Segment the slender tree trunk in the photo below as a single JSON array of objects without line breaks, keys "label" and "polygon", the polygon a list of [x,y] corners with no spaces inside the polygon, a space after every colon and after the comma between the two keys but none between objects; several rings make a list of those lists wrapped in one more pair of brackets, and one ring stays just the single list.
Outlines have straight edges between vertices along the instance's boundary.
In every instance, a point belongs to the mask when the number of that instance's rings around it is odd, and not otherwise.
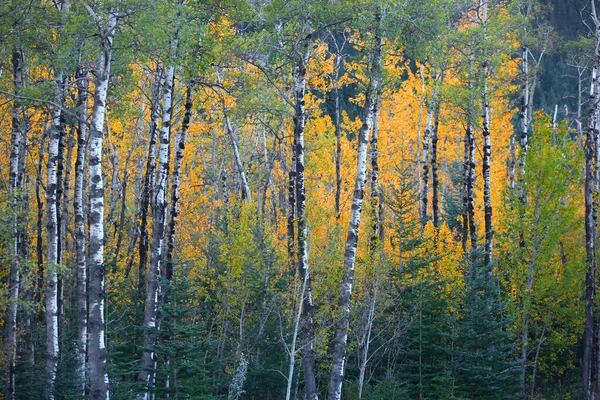
[{"label": "slender tree trunk", "polygon": [[[223,112],[225,119],[226,125],[226,129],[231,141],[234,152],[234,156],[237,170],[242,183],[243,197],[249,202],[251,202],[251,194],[247,179],[239,151],[237,134],[234,131],[228,114],[224,107]],[[223,102],[223,108],[225,105]]]},{"label": "slender tree trunk", "polygon": [[[463,207],[465,212],[463,224],[465,229],[464,234],[469,236],[471,240],[471,257],[473,261],[477,257],[478,241],[475,219],[475,195],[474,191],[476,176],[475,153],[475,140],[473,123],[474,117],[473,72],[473,56],[471,54],[468,67],[468,84],[469,94],[467,107],[464,158],[464,203]],[[467,239],[465,237],[464,242],[466,246]]]},{"label": "slender tree trunk", "polygon": [[173,271],[173,255],[175,244],[174,240],[176,231],[177,219],[179,215],[179,202],[181,179],[181,169],[187,136],[189,129],[192,112],[193,101],[192,100],[193,83],[188,83],[186,90],[186,96],[184,108],[185,110],[181,130],[177,135],[175,142],[176,148],[172,179],[171,192],[170,215],[167,237],[167,243],[165,267],[166,268],[165,277],[167,282],[171,282]]},{"label": "slender tree trunk", "polygon": [[141,370],[138,376],[139,382],[145,387],[138,395],[138,399],[148,399],[149,393],[155,381],[156,355],[152,349],[156,341],[156,335],[158,307],[158,300],[160,296],[159,278],[161,277],[161,270],[163,262],[163,256],[162,252],[164,247],[168,180],[169,174],[170,132],[172,113],[172,104],[175,66],[170,66],[166,72],[163,96],[163,110],[162,125],[160,131],[160,143],[158,159],[158,168],[152,209],[153,215],[153,224],[150,267],[147,289],[147,294],[144,315],[144,350],[141,361]]},{"label": "slender tree trunk", "polygon": [[441,101],[439,97],[439,93],[440,89],[443,84],[443,70],[441,70],[439,78],[440,82],[438,87],[436,87],[436,97],[434,107],[433,124],[431,142],[432,146],[431,153],[432,186],[432,210],[433,224],[436,229],[438,229],[440,224],[439,193],[439,182],[438,171],[439,169],[437,157],[438,153],[439,125],[440,111]]},{"label": "slender tree trunk", "polygon": [[[584,336],[584,350],[582,366],[584,396],[588,399],[593,395],[594,371],[594,358],[595,328],[597,320],[595,313],[596,261],[597,215],[597,206],[598,186],[596,179],[598,164],[597,144],[598,138],[598,115],[600,103],[598,75],[600,66],[600,41],[595,50],[589,99],[589,108],[588,127],[585,140],[585,183],[584,188],[585,210],[585,225],[586,259],[587,269],[585,285],[586,312]],[[595,18],[594,2],[592,2],[593,14]],[[600,25],[596,25],[596,30],[598,34]]]},{"label": "slender tree trunk", "polygon": [[529,147],[528,137],[529,125],[529,93],[530,87],[529,87],[528,64],[528,47],[522,47],[522,70],[524,82],[522,88],[523,91],[521,99],[521,105],[519,114],[520,124],[521,125],[520,136],[521,153],[519,159],[519,161],[521,172],[524,172],[527,151]]},{"label": "slender tree trunk", "polygon": [[[287,228],[287,242],[288,258],[290,265],[290,270],[295,271],[296,261],[295,238],[296,201],[295,191],[296,173],[296,138],[294,135],[292,147],[292,156],[290,169],[288,175],[288,205]],[[281,163],[284,165],[285,161]]]},{"label": "slender tree trunk", "polygon": [[298,307],[295,318],[293,334],[292,335],[292,342],[290,347],[289,356],[289,363],[287,380],[286,393],[286,400],[291,400],[291,392],[295,367],[296,346],[298,335],[300,328],[301,317],[303,312],[303,300],[306,290],[307,280],[305,279],[302,284],[302,288],[300,294],[300,296],[297,307]]},{"label": "slender tree trunk", "polygon": [[[8,287],[9,297],[6,324],[7,328],[6,341],[8,367],[5,394],[5,399],[14,399],[15,393],[17,342],[17,315],[20,284],[20,264],[19,233],[21,229],[18,222],[22,220],[21,215],[22,211],[20,203],[22,196],[20,184],[19,167],[21,159],[27,155],[21,152],[21,143],[23,139],[23,122],[21,118],[21,106],[18,100],[14,100],[12,111],[12,127],[9,175],[9,184],[12,220],[10,244],[10,263],[8,279]],[[12,54],[13,76],[13,83],[15,95],[20,94],[23,78],[23,56],[21,51],[15,47]]]},{"label": "slender tree trunk", "polygon": [[377,91],[376,96],[373,113],[373,124],[372,133],[370,141],[370,149],[371,169],[370,173],[371,183],[371,201],[372,223],[372,229],[370,241],[370,249],[371,253],[375,252],[382,227],[380,211],[381,206],[380,202],[379,177],[379,154],[378,150],[379,128],[379,113],[381,105],[382,87],[380,86]]},{"label": "slender tree trunk", "polygon": [[312,296],[312,284],[308,260],[306,210],[305,165],[305,133],[306,115],[305,104],[307,65],[310,54],[310,47],[313,40],[306,38],[303,42],[300,50],[300,54],[295,63],[295,99],[294,130],[295,176],[295,191],[297,226],[297,248],[298,272],[304,287],[302,300],[302,336],[303,340],[302,351],[305,387],[305,399],[310,400],[318,400],[316,384],[314,348],[314,306]]},{"label": "slender tree trunk", "polygon": [[468,162],[469,170],[468,168],[467,191],[467,207],[469,232],[471,243],[471,251],[474,257],[475,256],[478,248],[478,238],[477,229],[475,221],[475,181],[476,177],[475,162],[475,139],[473,126],[469,123],[467,127],[468,146],[469,146]]},{"label": "slender tree trunk", "polygon": [[[491,188],[491,155],[492,151],[491,140],[490,115],[489,95],[488,91],[489,69],[489,60],[485,59],[482,65],[483,85],[481,94],[482,98],[482,109],[483,107],[482,120],[483,152],[482,171],[484,186],[484,225],[485,235],[484,258],[484,267],[486,279],[490,279],[492,271],[493,232],[492,219]],[[486,0],[480,0],[484,34],[483,42],[487,42],[487,28],[488,4]]]},{"label": "slender tree trunk", "polygon": [[[417,154],[416,158],[417,168],[418,195],[421,196],[422,191],[421,168],[421,135],[423,115],[423,110],[425,107],[426,100],[424,71],[424,67],[421,65],[419,73],[421,80],[421,94],[419,103],[419,107],[417,131],[417,139],[416,144],[417,150]],[[421,217],[421,207],[419,210]]]},{"label": "slender tree trunk", "polygon": [[117,25],[117,16],[110,10],[101,41],[101,53],[95,73],[95,84],[94,103],[92,111],[89,151],[89,185],[90,207],[89,221],[90,227],[89,260],[89,325],[88,329],[89,339],[88,347],[90,383],[90,399],[99,400],[107,400],[109,396],[109,379],[108,375],[104,307],[106,294],[104,284],[105,275],[104,254],[104,190],[102,164],[103,138],[107,96],[112,54],[112,47],[114,32]]},{"label": "slender tree trunk", "polygon": [[61,102],[64,98],[62,85],[63,81],[62,72],[58,70],[55,73],[55,80],[57,87],[57,104],[52,111],[52,124],[49,133],[46,192],[47,236],[48,250],[47,255],[45,285],[46,345],[46,374],[45,397],[49,399],[54,399],[54,392],[59,352],[58,311],[58,279],[57,275],[58,265],[58,248],[57,193],[57,162],[58,162],[62,107]]},{"label": "slender tree trunk", "polygon": [[[34,294],[34,301],[39,304],[42,300],[42,287],[44,283],[44,270],[43,231],[44,209],[41,191],[42,187],[42,171],[44,160],[44,150],[39,151],[39,152],[36,170],[36,183],[35,188],[37,213],[36,224],[36,259],[38,268]],[[49,137],[49,132],[52,128],[50,127],[49,129],[45,129],[39,144],[39,149],[44,149],[45,145],[45,140]],[[44,126],[49,126],[46,122]]]},{"label": "slender tree trunk", "polygon": [[422,166],[421,182],[420,205],[420,215],[421,227],[423,228],[427,222],[428,212],[429,182],[429,149],[433,116],[434,112],[434,93],[428,107],[425,130],[423,136],[421,168]]},{"label": "slender tree trunk", "polygon": [[335,106],[334,115],[335,121],[334,121],[336,141],[335,158],[336,181],[335,200],[335,214],[337,220],[340,216],[340,207],[341,185],[342,180],[341,177],[341,119],[340,106],[339,83],[339,75],[341,64],[343,60],[342,55],[338,54],[336,56],[333,85],[334,101],[334,108]]},{"label": "slender tree trunk", "polygon": [[[249,202],[251,202],[251,194],[241,158],[239,151],[238,143],[238,139],[236,134],[231,123],[224,98],[221,96],[221,101],[222,109],[225,121],[225,127],[232,144],[233,149],[236,168],[238,170],[239,176],[242,182],[243,197]],[[219,73],[217,71],[217,80],[220,85],[221,82],[221,78]]]},{"label": "slender tree trunk", "polygon": [[359,365],[358,396],[358,400],[361,400],[363,391],[366,371],[369,359],[369,346],[370,348],[372,329],[374,320],[378,291],[378,282],[376,282],[375,286],[369,307],[366,325],[366,329],[367,331],[361,343],[360,342],[359,357],[360,362]]},{"label": "slender tree trunk", "polygon": [[355,260],[358,241],[358,231],[360,222],[366,177],[367,149],[369,141],[369,137],[373,122],[377,92],[381,83],[382,37],[382,16],[379,11],[375,16],[375,24],[373,56],[371,69],[370,80],[365,99],[365,109],[364,121],[358,135],[358,155],[354,194],[348,232],[345,249],[344,262],[345,272],[342,283],[342,289],[339,302],[341,314],[333,344],[333,356],[328,395],[328,400],[337,400],[341,399],[348,331],[350,319],[350,303],[352,292]]},{"label": "slender tree trunk", "polygon": [[490,174],[491,170],[491,137],[490,126],[489,105],[487,85],[488,68],[486,64],[483,68],[484,78],[484,85],[482,101],[483,101],[483,136],[484,146],[482,167],[482,171],[484,183],[484,213],[485,235],[485,256],[484,258],[486,273],[489,278],[491,273],[492,261],[493,239],[492,214],[491,195],[491,178]]},{"label": "slender tree trunk", "polygon": [[509,149],[509,157],[507,169],[507,176],[509,180],[509,189],[515,189],[515,183],[516,165],[517,161],[516,160],[516,133],[514,133],[510,136]]},{"label": "slender tree trunk", "polygon": [[138,278],[138,294],[143,311],[145,305],[145,301],[147,294],[147,270],[149,245],[148,222],[148,211],[150,202],[154,195],[154,178],[156,166],[156,139],[158,127],[160,93],[162,86],[162,71],[157,63],[156,74],[156,82],[153,88],[152,100],[150,113],[151,117],[148,138],[148,154],[141,198],[140,215],[139,263]]},{"label": "slender tree trunk", "polygon": [[88,111],[88,86],[87,73],[79,71],[76,78],[78,91],[77,106],[77,111],[79,119],[77,133],[77,152],[75,168],[74,208],[75,224],[75,241],[77,272],[77,331],[76,354],[76,371],[80,394],[85,397],[87,376],[86,364],[88,315],[87,302],[87,275],[85,213],[86,198],[85,193],[85,178],[88,137],[87,117]]}]

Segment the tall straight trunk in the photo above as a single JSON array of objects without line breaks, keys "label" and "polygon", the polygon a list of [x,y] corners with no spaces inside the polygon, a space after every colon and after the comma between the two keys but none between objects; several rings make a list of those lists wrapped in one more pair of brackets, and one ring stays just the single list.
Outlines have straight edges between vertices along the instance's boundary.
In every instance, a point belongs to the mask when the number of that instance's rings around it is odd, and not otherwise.
[{"label": "tall straight trunk", "polygon": [[300,327],[300,323],[302,312],[302,303],[301,299],[305,296],[304,295],[306,288],[306,280],[302,283],[302,288],[300,294],[300,301],[298,301],[298,309],[297,309],[294,321],[294,327],[292,335],[292,342],[290,346],[289,355],[289,361],[285,400],[290,400],[291,398],[293,379],[295,368],[296,344]]},{"label": "tall straight trunk", "polygon": [[420,217],[421,227],[423,228],[427,222],[428,212],[429,182],[429,149],[431,137],[431,133],[434,110],[434,94],[432,94],[432,98],[429,103],[427,114],[425,130],[423,134],[421,168],[422,168],[421,179],[420,206]]},{"label": "tall straight trunk", "polygon": [[509,149],[509,156],[507,168],[507,177],[509,181],[509,189],[515,189],[515,184],[516,162],[517,164],[516,157],[516,133],[514,133],[510,136]]},{"label": "tall straight trunk", "polygon": [[488,93],[487,84],[488,68],[486,63],[483,68],[484,78],[484,87],[482,95],[483,109],[483,140],[484,144],[483,153],[482,172],[484,183],[484,222],[485,236],[484,259],[486,273],[489,277],[491,273],[492,261],[493,239],[492,214],[491,195],[491,183],[490,179],[491,165],[491,143],[490,120]]},{"label": "tall straight trunk", "polygon": [[149,245],[148,220],[148,214],[150,203],[154,193],[154,183],[156,164],[156,139],[158,127],[160,93],[162,85],[162,71],[157,63],[156,74],[156,81],[152,91],[152,100],[150,112],[151,117],[148,138],[148,154],[146,163],[146,167],[141,196],[140,215],[139,266],[138,273],[138,294],[142,309],[145,305],[145,301],[147,294],[146,286],[147,282],[147,270]]},{"label": "tall straight trunk", "polygon": [[[491,278],[492,266],[493,235],[492,216],[491,191],[491,156],[492,148],[491,144],[490,111],[488,87],[489,73],[489,60],[485,59],[482,65],[483,85],[481,95],[482,106],[483,110],[482,115],[483,157],[482,166],[482,172],[484,184],[484,228],[485,234],[484,257],[484,266],[486,279]],[[488,3],[484,0],[480,0],[484,34],[484,44],[487,40],[487,29]],[[486,53],[484,57],[488,57]]]},{"label": "tall straight trunk", "polygon": [[[65,149],[66,129],[65,112],[63,111],[60,115],[58,150],[57,167],[56,200],[56,218],[57,240],[57,264],[63,266],[64,243],[63,216],[63,207],[65,162]],[[60,339],[59,348],[62,347],[63,339],[62,333],[64,318],[64,286],[63,279],[64,273],[57,273],[57,307],[58,335]],[[62,98],[59,100],[59,104],[66,105],[66,94],[69,83],[69,76],[63,76],[63,81],[61,86],[61,94]]]},{"label": "tall straight trunk", "polygon": [[361,213],[362,209],[366,176],[367,150],[370,132],[373,125],[376,97],[381,82],[382,42],[382,13],[377,12],[375,20],[373,52],[369,86],[365,97],[364,118],[363,124],[358,134],[358,153],[357,168],[350,220],[345,248],[344,263],[345,272],[343,278],[339,304],[341,314],[333,344],[333,356],[328,395],[328,400],[340,400],[341,398],[350,314],[350,303],[352,292],[356,254]]},{"label": "tall straight trunk", "polygon": [[104,252],[104,189],[102,163],[104,124],[106,109],[106,103],[112,55],[112,46],[114,34],[117,24],[117,16],[110,10],[101,40],[101,52],[95,72],[95,84],[94,103],[92,111],[89,150],[89,190],[90,206],[89,223],[90,227],[89,260],[89,323],[88,332],[89,338],[88,347],[90,383],[90,399],[99,400],[105,400],[109,398],[109,379],[108,375],[104,310],[104,303],[106,295],[104,283],[105,277]]},{"label": "tall straight trunk", "polygon": [[337,220],[340,216],[340,207],[341,185],[342,180],[341,177],[341,119],[340,106],[339,83],[339,74],[341,65],[343,58],[340,53],[336,55],[333,85],[334,101],[334,123],[336,140],[335,159],[336,180],[335,201],[335,214]]},{"label": "tall straight trunk", "polygon": [[187,136],[189,129],[192,112],[193,100],[192,102],[193,83],[189,82],[187,86],[186,91],[186,96],[184,108],[184,115],[181,128],[181,132],[177,133],[175,142],[176,150],[172,178],[171,192],[170,215],[167,236],[167,243],[165,267],[166,267],[165,277],[168,283],[171,281],[173,273],[173,264],[174,240],[176,231],[177,219],[179,215],[179,202],[181,179],[181,169]]},{"label": "tall straight trunk", "polygon": [[475,256],[478,248],[478,239],[477,230],[475,222],[475,194],[474,192],[476,175],[475,166],[475,139],[473,126],[468,122],[466,134],[468,149],[468,156],[467,161],[468,165],[467,174],[467,181],[466,185],[467,201],[466,205],[468,221],[468,228],[471,245],[471,252],[473,256]]},{"label": "tall straight trunk", "polygon": [[[288,204],[287,227],[287,242],[288,258],[290,265],[290,270],[294,271],[296,263],[295,236],[296,203],[295,189],[296,175],[296,138],[294,135],[292,147],[292,156],[290,169],[288,173]],[[285,165],[285,161],[283,161],[281,165]]]},{"label": "tall straight trunk", "polygon": [[371,252],[375,251],[382,227],[381,214],[381,210],[379,180],[379,153],[378,149],[379,129],[379,113],[381,105],[382,87],[380,86],[377,91],[376,96],[373,113],[373,124],[372,133],[370,141],[370,151],[371,169],[370,173],[371,183],[371,198],[372,228],[370,242],[370,248]]},{"label": "tall straight trunk", "polygon": [[294,124],[295,181],[296,218],[297,222],[297,267],[300,278],[303,283],[302,304],[302,357],[304,370],[305,398],[309,400],[318,400],[316,384],[314,347],[314,306],[312,296],[312,284],[308,260],[306,210],[305,165],[305,131],[306,117],[305,103],[307,68],[312,40],[307,38],[302,42],[298,57],[295,63],[295,110],[293,118]]},{"label": "tall straight trunk", "polygon": [[[14,399],[15,393],[17,342],[17,315],[20,284],[20,275],[19,223],[21,216],[20,200],[22,195],[20,188],[19,166],[22,158],[27,156],[21,150],[23,122],[21,116],[21,106],[19,101],[15,100],[12,107],[12,126],[9,178],[10,201],[13,213],[10,242],[10,263],[8,279],[8,287],[9,297],[6,323],[7,329],[6,340],[8,375],[6,382],[5,393],[5,399]],[[21,90],[23,78],[23,56],[21,50],[14,48],[12,55],[14,94],[18,95]]]},{"label": "tall straight trunk", "polygon": [[[36,253],[37,275],[34,292],[34,301],[39,304],[42,300],[42,287],[44,284],[44,272],[43,230],[44,210],[41,190],[42,188],[42,172],[44,161],[44,154],[45,140],[49,137],[49,133],[52,128],[45,128],[38,148],[43,149],[39,152],[36,170],[36,182],[35,186],[36,206]],[[48,127],[47,122],[43,126]]]},{"label": "tall straight trunk", "polygon": [[54,391],[59,353],[58,310],[58,278],[57,274],[58,264],[59,238],[58,234],[57,185],[57,166],[59,154],[59,146],[61,123],[62,106],[61,102],[64,98],[62,85],[63,81],[62,71],[55,70],[55,80],[57,88],[57,102],[52,111],[52,123],[49,133],[46,192],[47,242],[48,247],[46,265],[45,288],[46,349],[46,374],[45,397],[49,399],[54,399]]},{"label": "tall straight trunk", "polygon": [[378,282],[376,281],[374,290],[370,300],[366,324],[366,330],[359,345],[359,368],[358,391],[358,400],[361,400],[364,386],[366,371],[369,359],[369,347],[370,347],[372,331],[375,314],[378,291]]},{"label": "tall straight trunk", "polygon": [[[19,260],[30,260],[29,233],[29,227],[28,223],[30,203],[29,190],[26,185],[29,181],[27,174],[27,156],[29,148],[29,136],[30,122],[27,107],[22,105],[21,110],[22,114],[21,133],[21,140],[19,152],[19,161],[17,187],[19,188],[18,207],[19,224],[17,233],[18,239],[18,248]],[[23,310],[24,324],[24,347],[23,356],[29,365],[35,365],[35,342],[34,329],[36,314],[33,308],[27,308]],[[36,283],[36,277],[33,269],[28,268],[23,271],[20,280],[20,285],[22,293],[22,299],[25,304],[34,304],[34,294]]]},{"label": "tall straight trunk", "polygon": [[151,348],[155,345],[157,324],[158,302],[160,295],[159,281],[163,264],[163,251],[165,235],[168,179],[169,175],[170,135],[172,112],[172,103],[175,66],[170,66],[166,72],[163,94],[163,106],[162,123],[160,131],[160,142],[158,158],[158,167],[154,193],[154,200],[152,205],[153,221],[150,267],[147,286],[147,293],[144,314],[144,349],[141,361],[141,370],[138,376],[139,381],[145,388],[138,395],[138,399],[147,399],[155,379],[156,355]]},{"label": "tall straight trunk", "polygon": [[524,46],[522,49],[522,70],[524,82],[522,88],[523,91],[521,99],[521,104],[519,113],[520,125],[520,139],[521,153],[519,159],[520,160],[519,164],[522,174],[525,166],[527,151],[529,147],[528,137],[529,125],[529,98],[530,100],[529,92],[528,61],[528,48]]},{"label": "tall straight trunk", "polygon": [[[170,290],[173,285],[173,276],[174,272],[173,257],[177,224],[177,219],[179,215],[179,202],[181,179],[181,169],[184,153],[186,140],[192,114],[192,100],[193,82],[188,82],[186,89],[186,94],[184,108],[184,115],[182,123],[181,130],[176,133],[175,142],[175,156],[172,176],[170,209],[166,237],[165,270],[164,274],[165,284],[162,291],[162,304],[167,304],[170,300]],[[171,372],[165,377],[164,386],[168,391],[172,380],[176,383],[177,379],[177,371],[176,360],[171,364],[171,360],[168,356],[161,362],[173,367],[167,369]],[[164,343],[168,343],[170,339],[169,334],[163,334],[159,340]],[[177,397],[177,385],[173,387],[175,398]],[[165,315],[165,319],[170,318]]]},{"label": "tall straight trunk", "polygon": [[433,224],[436,229],[439,228],[440,222],[439,195],[439,169],[437,157],[438,153],[439,126],[440,110],[440,102],[439,93],[441,86],[443,83],[443,70],[441,70],[439,80],[440,80],[439,85],[436,89],[436,97],[434,107],[433,124],[432,128],[431,147],[432,145],[431,154],[432,187],[432,210]]},{"label": "tall straight trunk", "polygon": [[85,178],[88,137],[87,115],[88,111],[88,86],[87,73],[80,70],[76,77],[78,94],[77,101],[77,113],[79,118],[77,132],[77,151],[75,169],[75,176],[74,199],[73,203],[75,222],[75,245],[77,270],[76,274],[77,294],[77,330],[76,353],[76,369],[78,389],[81,395],[85,397],[87,376],[86,370],[87,336],[88,319],[87,312],[87,275],[85,213],[86,198],[85,193]]},{"label": "tall straight trunk", "polygon": [[[421,196],[422,191],[421,168],[421,135],[423,115],[423,110],[425,106],[426,100],[426,95],[425,90],[426,88],[424,74],[424,68],[425,67],[421,66],[419,72],[421,80],[421,92],[419,104],[418,120],[417,124],[417,137],[416,141],[417,153],[416,157],[417,169],[418,195]],[[419,214],[421,217],[421,208],[419,208]]]},{"label": "tall straight trunk", "polygon": [[463,249],[466,255],[468,239],[470,238],[471,242],[471,246],[470,250],[472,259],[476,258],[477,250],[477,236],[474,211],[475,211],[474,204],[474,189],[476,176],[475,169],[475,140],[473,124],[474,112],[473,79],[473,55],[471,55],[468,66],[468,81],[467,85],[469,91],[466,118],[466,126],[464,140],[463,168]]},{"label": "tall straight trunk", "polygon": [[[595,50],[592,71],[592,76],[589,97],[589,104],[588,127],[585,140],[585,181],[584,188],[585,210],[585,226],[586,258],[587,270],[585,284],[585,298],[586,302],[584,340],[584,350],[582,363],[583,391],[586,399],[594,395],[594,386],[595,378],[594,373],[598,374],[598,366],[594,366],[594,346],[596,334],[597,316],[595,315],[596,259],[597,223],[597,207],[598,185],[596,178],[598,167],[598,158],[597,149],[599,137],[598,126],[598,113],[600,109],[599,81],[600,57],[600,39]],[[592,11],[595,22],[597,21],[594,3],[592,1]],[[596,22],[596,34],[600,33],[600,23]]]}]

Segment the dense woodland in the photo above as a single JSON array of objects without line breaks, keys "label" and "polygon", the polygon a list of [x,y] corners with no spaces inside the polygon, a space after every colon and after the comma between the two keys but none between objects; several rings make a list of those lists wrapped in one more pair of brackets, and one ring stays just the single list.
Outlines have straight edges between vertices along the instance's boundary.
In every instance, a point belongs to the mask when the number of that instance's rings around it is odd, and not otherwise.
[{"label": "dense woodland", "polygon": [[0,376],[3,399],[373,399],[600,399],[600,303],[596,298],[600,193],[600,1],[481,0],[3,0],[0,4]]}]

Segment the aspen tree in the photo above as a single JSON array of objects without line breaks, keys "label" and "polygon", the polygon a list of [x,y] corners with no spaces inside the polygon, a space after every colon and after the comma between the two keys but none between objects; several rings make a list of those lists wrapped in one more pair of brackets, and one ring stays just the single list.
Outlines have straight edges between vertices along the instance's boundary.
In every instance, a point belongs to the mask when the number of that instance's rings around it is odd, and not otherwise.
[{"label": "aspen tree", "polygon": [[382,27],[382,13],[379,9],[374,16],[374,28],[372,57],[370,71],[369,84],[366,94],[364,111],[365,109],[364,119],[358,135],[358,156],[353,199],[344,257],[344,273],[339,303],[341,314],[333,343],[333,358],[328,393],[328,400],[341,400],[343,379],[346,357],[346,351],[349,325],[350,321],[350,304],[352,293],[358,236],[366,178],[367,150],[370,132],[372,128],[377,94],[381,81],[383,36]]},{"label": "aspen tree", "polygon": [[118,22],[118,16],[115,10],[110,9],[104,22],[91,7],[87,5],[88,12],[101,29],[99,33],[100,45],[100,56],[93,71],[95,78],[94,104],[92,110],[90,130],[89,155],[90,236],[89,251],[89,308],[88,345],[90,384],[90,399],[101,399],[105,400],[109,398],[109,381],[107,363],[106,330],[104,312],[106,294],[105,283],[104,244],[105,239],[104,224],[104,189],[102,165],[104,126],[106,111],[106,102],[110,77],[114,35]]}]

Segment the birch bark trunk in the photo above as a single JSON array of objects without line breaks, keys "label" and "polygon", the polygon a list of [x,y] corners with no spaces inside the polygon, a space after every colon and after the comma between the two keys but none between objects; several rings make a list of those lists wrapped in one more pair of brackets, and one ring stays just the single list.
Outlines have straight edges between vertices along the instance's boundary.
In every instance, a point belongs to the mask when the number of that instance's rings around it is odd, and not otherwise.
[{"label": "birch bark trunk", "polygon": [[[589,97],[589,105],[588,128],[586,132],[584,149],[585,153],[585,181],[584,188],[585,210],[585,225],[586,259],[587,268],[585,284],[585,297],[586,305],[585,312],[584,351],[582,363],[583,390],[586,400],[595,394],[594,384],[596,380],[594,376],[594,342],[595,344],[597,318],[595,314],[596,270],[597,208],[598,184],[596,180],[598,165],[597,142],[599,138],[598,125],[598,114],[600,107],[599,83],[600,55],[600,38],[595,50],[592,68],[592,76]],[[600,37],[600,23],[596,15],[595,2],[592,0],[592,17],[596,26],[596,37]]]},{"label": "birch bark trunk", "polygon": [[165,265],[166,269],[165,277],[167,282],[171,282],[173,271],[173,255],[175,244],[174,240],[176,231],[177,219],[179,215],[179,202],[181,179],[181,169],[187,136],[189,129],[192,112],[193,101],[192,99],[193,83],[189,82],[187,86],[186,91],[186,96],[184,108],[184,115],[182,123],[181,132],[178,132],[175,142],[176,149],[172,179],[170,211],[170,218],[168,228],[166,259]]},{"label": "birch bark trunk", "polygon": [[304,371],[305,388],[305,397],[309,400],[318,400],[316,384],[314,353],[314,306],[312,296],[312,284],[308,259],[306,211],[305,166],[305,133],[306,115],[305,104],[307,65],[309,59],[312,37],[304,39],[300,50],[300,54],[296,60],[295,71],[295,109],[294,118],[295,190],[297,229],[297,245],[298,272],[304,287],[302,299],[302,355]]},{"label": "birch bark trunk", "polygon": [[334,114],[334,123],[336,140],[335,159],[336,180],[335,201],[335,214],[337,220],[340,216],[340,207],[341,185],[342,180],[341,177],[341,119],[340,106],[339,83],[339,74],[343,59],[342,55],[338,53],[335,60],[333,80],[334,106],[335,107]]},{"label": "birch bark trunk", "polygon": [[352,292],[357,244],[366,178],[367,149],[369,141],[369,137],[373,122],[377,92],[381,83],[381,70],[383,38],[382,31],[382,14],[378,11],[375,17],[375,26],[373,56],[370,74],[370,80],[365,99],[365,109],[364,121],[358,136],[358,152],[357,169],[351,214],[345,249],[344,262],[345,272],[342,283],[342,289],[339,302],[341,314],[333,344],[333,356],[328,395],[328,400],[337,400],[341,399],[348,331],[350,319],[350,303]]},{"label": "birch bark trunk", "polygon": [[162,86],[162,71],[158,64],[156,70],[156,82],[153,88],[151,108],[150,115],[151,113],[150,125],[148,137],[148,153],[141,200],[140,213],[139,268],[138,271],[138,294],[142,309],[144,310],[147,293],[147,270],[149,245],[148,222],[148,210],[154,194],[154,183],[156,164],[156,138],[158,127],[159,109],[160,93]]},{"label": "birch bark trunk", "polygon": [[[116,14],[111,10],[101,33],[101,54],[94,72],[95,78],[95,84],[94,103],[92,111],[89,150],[89,193],[90,203],[89,226],[90,231],[89,254],[89,307],[88,346],[90,385],[90,399],[105,400],[109,398],[109,381],[107,364],[106,338],[104,312],[104,303],[106,295],[104,284],[105,276],[104,253],[104,189],[102,165],[104,126],[106,111],[106,103],[111,64],[113,39],[118,20]],[[91,12],[96,22],[100,23],[98,17]]]},{"label": "birch bark trunk", "polygon": [[153,224],[150,267],[148,279],[146,302],[144,313],[144,349],[141,361],[141,370],[138,376],[138,380],[145,388],[138,394],[138,399],[148,399],[152,387],[155,379],[156,356],[152,348],[155,344],[157,323],[158,305],[160,294],[159,280],[163,265],[163,252],[165,235],[168,177],[169,177],[170,135],[174,78],[175,66],[167,68],[163,93],[163,106],[162,125],[160,131],[160,142],[158,158],[158,168],[152,209],[153,215]]},{"label": "birch bark trunk", "polygon": [[527,151],[529,147],[528,139],[529,123],[529,100],[530,98],[529,93],[530,85],[529,87],[528,64],[528,47],[522,47],[522,72],[524,76],[524,82],[522,88],[523,91],[521,99],[521,104],[519,116],[521,126],[520,135],[520,139],[521,153],[519,159],[519,164],[522,174],[524,171]]},{"label": "birch bark trunk", "polygon": [[[488,87],[489,73],[489,61],[485,53],[482,65],[483,85],[481,96],[482,96],[482,121],[483,151],[482,172],[484,183],[484,223],[485,235],[484,258],[484,266],[486,278],[491,278],[492,268],[493,234],[492,217],[491,190],[491,156],[492,150],[490,124],[490,111]],[[488,3],[484,0],[480,0],[480,4],[482,16],[482,21],[484,33],[484,44],[487,40],[487,33]]]},{"label": "birch bark trunk", "polygon": [[[8,377],[5,389],[5,399],[14,399],[15,393],[17,345],[17,316],[20,285],[19,234],[20,229],[18,221],[22,219],[20,215],[22,211],[19,203],[22,196],[20,189],[19,165],[25,154],[21,154],[22,130],[21,106],[19,100],[14,100],[12,108],[12,124],[11,147],[9,166],[9,181],[10,199],[13,216],[12,220],[10,244],[10,263],[8,279],[8,287],[9,297],[6,323],[7,327],[7,349]],[[23,80],[23,56],[21,51],[15,47],[12,54],[13,89],[16,96],[20,93]]]},{"label": "birch bark trunk", "polygon": [[80,394],[84,397],[86,390],[87,371],[86,366],[88,313],[87,304],[87,275],[85,215],[85,177],[88,136],[87,116],[88,110],[88,86],[87,73],[80,70],[76,77],[78,94],[77,103],[77,111],[79,119],[77,133],[77,152],[75,168],[74,209],[75,223],[75,241],[77,272],[77,331],[76,354],[76,371]]},{"label": "birch bark trunk", "polygon": [[45,296],[46,344],[46,374],[45,397],[49,399],[54,399],[54,389],[57,369],[59,350],[58,311],[58,279],[57,275],[58,263],[58,239],[57,202],[57,165],[59,149],[60,125],[62,109],[61,101],[64,97],[62,93],[62,74],[61,70],[55,70],[55,80],[57,87],[57,102],[52,111],[52,123],[49,133],[46,192],[47,243],[48,247],[46,263]]},{"label": "birch bark trunk", "polygon": [[434,107],[433,121],[431,143],[432,141],[431,158],[432,184],[432,212],[433,224],[436,229],[438,229],[440,224],[439,193],[439,169],[437,157],[438,153],[439,125],[440,111],[441,101],[439,97],[439,93],[442,85],[443,85],[443,69],[439,76],[439,86],[436,86],[436,97]]},{"label": "birch bark trunk", "polygon": [[373,254],[376,249],[378,238],[379,240],[382,229],[381,212],[382,205],[380,201],[379,174],[379,153],[378,149],[379,129],[379,113],[381,105],[382,88],[380,86],[377,91],[373,113],[373,122],[372,135],[370,141],[370,149],[371,169],[370,173],[371,177],[371,201],[372,223],[372,228],[370,242],[370,249]]},{"label": "birch bark trunk", "polygon": [[422,158],[421,163],[422,171],[421,176],[422,180],[421,182],[420,205],[420,216],[421,228],[423,229],[426,224],[428,216],[429,179],[429,147],[431,138],[431,134],[434,109],[434,95],[432,92],[432,99],[430,100],[427,112],[426,123],[422,145]]}]

